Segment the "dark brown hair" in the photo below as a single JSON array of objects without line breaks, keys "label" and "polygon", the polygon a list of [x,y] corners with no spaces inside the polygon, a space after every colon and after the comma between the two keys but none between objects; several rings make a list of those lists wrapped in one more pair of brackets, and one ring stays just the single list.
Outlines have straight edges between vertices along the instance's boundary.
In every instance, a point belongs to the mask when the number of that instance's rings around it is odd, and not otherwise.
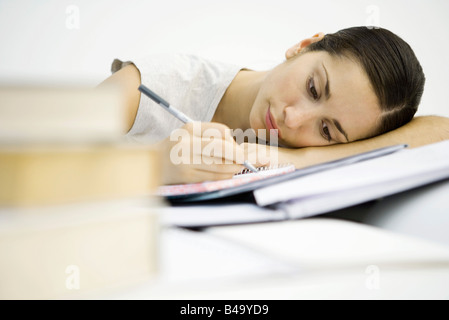
[{"label": "dark brown hair", "polygon": [[395,129],[409,122],[415,115],[423,93],[425,81],[425,77],[421,66],[410,46],[402,38],[383,28],[359,27],[344,29],[332,34],[326,34],[323,39],[308,46],[306,51],[324,51],[335,56],[344,56],[354,59],[360,63],[368,76],[374,91],[379,101],[382,114],[377,130],[373,135],[378,135]]}]

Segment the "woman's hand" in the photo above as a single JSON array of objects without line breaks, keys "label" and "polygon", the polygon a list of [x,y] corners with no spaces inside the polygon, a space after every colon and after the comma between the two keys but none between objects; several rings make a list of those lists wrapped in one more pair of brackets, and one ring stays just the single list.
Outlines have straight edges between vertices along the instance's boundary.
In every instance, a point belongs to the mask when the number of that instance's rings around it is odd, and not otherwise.
[{"label": "woman's hand", "polygon": [[255,143],[242,143],[241,146],[244,150],[245,155],[245,159],[246,159],[252,163],[256,163],[260,166],[275,166],[279,164],[279,148],[275,146],[268,145]]},{"label": "woman's hand", "polygon": [[[162,157],[163,166],[162,179],[162,184],[170,184],[193,183],[211,180],[216,180],[229,179],[244,168],[242,165],[246,157],[244,148],[236,143],[229,128],[223,124],[215,123],[205,123],[196,122],[189,123],[178,129],[174,130],[170,136],[158,144]],[[258,166],[263,165],[260,161],[256,161],[251,164]]]}]

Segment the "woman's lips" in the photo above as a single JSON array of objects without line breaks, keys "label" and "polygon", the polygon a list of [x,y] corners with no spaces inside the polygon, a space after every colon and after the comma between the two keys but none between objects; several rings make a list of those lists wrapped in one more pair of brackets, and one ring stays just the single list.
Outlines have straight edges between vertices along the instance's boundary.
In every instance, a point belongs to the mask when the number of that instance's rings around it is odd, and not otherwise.
[{"label": "woman's lips", "polygon": [[[279,129],[277,126],[275,121],[270,112],[270,107],[269,107],[265,118],[266,122],[266,126],[269,131],[273,129],[274,130],[276,130],[278,136],[281,138],[281,134]],[[271,135],[271,132],[270,133]]]}]

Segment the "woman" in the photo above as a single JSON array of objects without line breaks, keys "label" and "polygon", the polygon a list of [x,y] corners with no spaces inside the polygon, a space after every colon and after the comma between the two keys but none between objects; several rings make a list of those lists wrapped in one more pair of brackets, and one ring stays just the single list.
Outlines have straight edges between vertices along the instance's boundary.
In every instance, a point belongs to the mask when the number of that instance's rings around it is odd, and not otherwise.
[{"label": "woman", "polygon": [[[117,83],[125,89],[128,114],[129,136],[143,142],[149,142],[156,138],[164,156],[168,159],[174,146],[180,143],[193,145],[197,142],[202,145],[209,140],[201,134],[213,128],[223,133],[219,142],[225,150],[229,146],[235,151],[230,158],[229,153],[221,152],[205,155],[203,147],[192,151],[205,156],[233,161],[210,164],[187,161],[181,164],[165,161],[168,165],[164,173],[164,183],[180,183],[229,178],[241,169],[241,155],[246,151],[255,154],[255,148],[266,148],[268,152],[276,147],[251,144],[237,144],[231,136],[225,134],[226,129],[254,130],[260,139],[271,142],[278,142],[281,148],[277,149],[280,162],[291,162],[300,167],[329,160],[381,146],[399,143],[418,145],[439,140],[441,136],[424,138],[416,135],[414,126],[443,126],[442,133],[446,138],[444,127],[448,119],[428,118],[414,123],[398,133],[394,130],[410,122],[416,112],[423,92],[425,79],[422,69],[411,48],[400,38],[387,30],[379,28],[353,27],[326,35],[319,33],[286,50],[286,61],[268,71],[254,71],[235,66],[201,60],[195,57],[167,58],[166,62],[137,60],[125,63],[117,60],[113,63],[113,75],[103,83]],[[148,86],[193,118],[202,122],[201,129],[195,132],[193,124],[182,127],[192,138],[179,142],[169,138],[170,132],[183,125],[145,97],[141,97],[137,89],[141,82]],[[255,159],[255,165],[264,163],[266,159]],[[189,161],[194,156],[189,154]]]}]

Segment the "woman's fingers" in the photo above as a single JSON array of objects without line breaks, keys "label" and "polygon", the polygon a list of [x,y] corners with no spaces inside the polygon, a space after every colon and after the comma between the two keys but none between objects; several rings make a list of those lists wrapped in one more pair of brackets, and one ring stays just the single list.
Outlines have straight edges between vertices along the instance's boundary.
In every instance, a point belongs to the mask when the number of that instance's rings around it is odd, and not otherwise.
[{"label": "woman's fingers", "polygon": [[260,144],[252,143],[242,143],[241,146],[244,150],[245,158],[254,165],[259,167],[260,166],[267,166],[272,165],[274,166],[278,164],[277,147],[274,147]]},{"label": "woman's fingers", "polygon": [[163,153],[166,158],[164,171],[165,177],[164,181],[171,183],[191,183],[203,181],[229,179],[244,168],[242,164],[246,160],[257,167],[277,164],[277,159],[276,154],[277,148],[273,149],[272,147],[258,144],[247,143],[237,144],[235,141],[231,131],[227,126],[217,123],[207,123],[193,122],[185,125],[179,129],[173,131],[170,137],[163,142]]},{"label": "woman's fingers", "polygon": [[208,181],[221,180],[232,179],[235,174],[240,172],[242,170],[241,166],[238,170],[231,172],[226,172],[222,170],[204,170],[204,168],[199,168],[193,169],[191,173],[193,175],[188,179],[191,181],[199,182]]},{"label": "woman's fingers", "polygon": [[224,125],[216,123],[205,123],[196,122],[189,123],[178,129],[174,130],[170,136],[161,143],[159,145],[164,158],[163,179],[165,184],[182,183],[191,183],[203,181],[229,179],[242,170],[245,157],[244,148],[236,143],[229,128]]},{"label": "woman's fingers", "polygon": [[164,178],[164,182],[167,184],[188,183],[192,183],[208,181],[219,180],[232,179],[235,174],[241,172],[243,166],[235,164],[228,165],[222,164],[220,165],[179,165],[172,168],[169,168],[168,173]]},{"label": "woman's fingers", "polygon": [[233,141],[223,140],[218,139],[208,140],[209,141],[202,140],[197,142],[197,144],[202,147],[197,148],[193,148],[194,155],[199,156],[200,154],[203,164],[241,164],[245,161],[245,156],[244,149]]},{"label": "woman's fingers", "polygon": [[[194,163],[198,163],[199,156],[204,157],[207,159],[213,159],[213,163],[218,164],[224,163],[226,164],[237,163],[242,164],[245,159],[244,149],[236,143],[231,133],[231,130],[225,125],[217,123],[205,123],[195,122],[193,123],[189,123],[182,127],[176,134],[177,137],[181,137],[184,141],[180,141],[179,144],[184,147],[185,154],[189,153],[185,148],[190,144],[190,154]],[[212,164],[209,160],[206,164]]]}]

